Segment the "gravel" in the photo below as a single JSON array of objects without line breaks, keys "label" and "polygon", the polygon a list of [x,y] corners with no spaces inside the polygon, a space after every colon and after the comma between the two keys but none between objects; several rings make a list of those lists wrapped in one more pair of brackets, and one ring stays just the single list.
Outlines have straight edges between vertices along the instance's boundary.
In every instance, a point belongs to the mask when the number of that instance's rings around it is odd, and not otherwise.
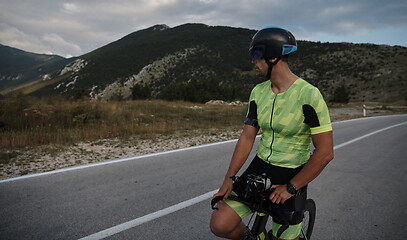
[{"label": "gravel", "polygon": [[[238,138],[242,128],[230,128],[225,130],[212,129],[208,129],[178,132],[171,134],[164,135],[138,136],[128,139],[103,139],[92,142],[84,142],[76,144],[72,146],[61,146],[49,145],[33,148],[29,148],[3,151],[0,163],[0,179],[12,178],[23,175],[44,172],[79,165],[124,158],[177,149],[200,145],[210,143],[224,141]],[[342,106],[334,106],[330,108],[331,119],[334,121],[363,117],[362,112],[362,106],[358,105],[344,107]],[[385,108],[379,106],[375,107],[369,106],[367,111],[369,116],[391,114],[406,112],[406,107],[401,107],[393,108],[386,106]]]}]

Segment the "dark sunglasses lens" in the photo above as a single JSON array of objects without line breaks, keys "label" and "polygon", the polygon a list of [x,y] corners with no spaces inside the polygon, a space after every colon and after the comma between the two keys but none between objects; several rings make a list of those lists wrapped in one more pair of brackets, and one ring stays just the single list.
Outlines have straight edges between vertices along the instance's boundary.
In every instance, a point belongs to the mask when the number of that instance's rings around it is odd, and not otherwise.
[{"label": "dark sunglasses lens", "polygon": [[257,60],[259,60],[263,58],[264,54],[264,49],[260,48],[253,48],[251,51],[251,57],[252,61]]}]

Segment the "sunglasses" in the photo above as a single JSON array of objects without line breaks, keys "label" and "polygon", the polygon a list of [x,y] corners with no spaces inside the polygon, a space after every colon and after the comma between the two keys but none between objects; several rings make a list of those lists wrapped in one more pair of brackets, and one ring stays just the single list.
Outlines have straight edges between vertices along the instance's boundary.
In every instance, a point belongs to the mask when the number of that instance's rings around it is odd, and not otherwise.
[{"label": "sunglasses", "polygon": [[263,46],[254,46],[250,48],[249,51],[251,58],[252,61],[259,60],[263,59],[265,54],[265,47]]}]

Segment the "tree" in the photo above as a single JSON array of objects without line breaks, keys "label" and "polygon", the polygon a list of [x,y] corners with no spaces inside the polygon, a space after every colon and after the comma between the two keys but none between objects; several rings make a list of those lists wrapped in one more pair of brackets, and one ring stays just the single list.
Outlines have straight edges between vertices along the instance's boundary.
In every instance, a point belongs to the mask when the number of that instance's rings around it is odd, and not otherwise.
[{"label": "tree", "polygon": [[334,95],[333,102],[344,103],[348,103],[350,98],[349,99],[349,94],[345,86],[343,84],[335,89]]},{"label": "tree", "polygon": [[86,90],[85,90],[84,86],[80,86],[80,87],[75,93],[73,97],[74,100],[81,100],[85,97],[87,96]]},{"label": "tree", "polygon": [[137,83],[132,87],[132,99],[134,100],[143,99],[147,99],[151,97],[151,89],[148,85],[144,85]]}]

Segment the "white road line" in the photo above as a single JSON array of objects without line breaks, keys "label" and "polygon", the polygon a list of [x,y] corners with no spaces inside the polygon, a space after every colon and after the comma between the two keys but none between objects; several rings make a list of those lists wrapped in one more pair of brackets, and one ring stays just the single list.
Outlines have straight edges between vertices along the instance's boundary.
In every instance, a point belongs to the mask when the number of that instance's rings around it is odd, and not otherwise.
[{"label": "white road line", "polygon": [[[97,240],[105,238],[137,226],[150,221],[161,217],[185,208],[208,199],[219,190],[214,190],[194,198],[177,204],[161,210],[152,213],[132,220],[118,225],[85,237],[78,240]],[[336,150],[360,140],[381,132],[406,124],[407,122],[396,124],[364,135],[353,139],[344,143],[334,146],[334,150]]]},{"label": "white road line", "polygon": [[[128,158],[111,160],[102,162],[83,165],[71,167],[40,173],[26,175],[8,179],[0,180],[0,184],[3,183],[37,177],[49,175],[76,170],[84,169],[94,167],[112,164],[129,161],[132,161],[144,158],[157,156],[172,153],[184,151],[201,148],[233,142],[237,142],[238,139],[231,140],[225,141],[191,147],[179,149],[156,153],[144,155],[137,156]],[[334,125],[346,122],[354,121],[358,121],[366,119],[382,118],[387,117],[396,117],[406,115],[404,114],[400,115],[394,115],[380,116],[360,118],[340,121],[337,122],[333,122]]]},{"label": "white road line", "polygon": [[12,178],[1,180],[0,179],[0,184],[2,183],[20,180],[30,178],[48,175],[76,170],[84,169],[94,167],[106,165],[119,163],[121,162],[132,161],[150,157],[158,156],[167,154],[196,149],[212,146],[235,142],[237,142],[237,139],[232,139],[234,140],[231,140],[220,142],[213,143],[202,145],[185,148],[172,150],[168,151],[149,154],[132,157],[122,159],[118,159],[101,162],[83,165],[65,168],[51,171],[47,172],[33,174]]},{"label": "white road line", "polygon": [[102,239],[111,236],[115,234],[129,229],[144,223],[161,217],[177,211],[203,201],[212,197],[218,190],[215,190],[186,201],[177,204],[169,207],[147,215],[135,219],[110,228],[82,238],[79,240],[91,240]]},{"label": "white road line", "polygon": [[369,119],[369,120],[373,119],[384,118],[389,118],[394,117],[407,116],[407,114],[397,114],[393,115],[385,115],[379,116],[363,117],[357,118],[345,120],[338,121],[336,122],[331,123],[334,124],[338,124],[350,122],[357,121],[361,121]]},{"label": "white road line", "polygon": [[334,150],[336,150],[343,147],[353,143],[360,140],[368,137],[373,135],[390,129],[393,128],[406,124],[407,124],[407,122],[403,122],[403,123],[396,124],[385,128],[381,129],[378,130],[364,135],[353,139],[344,143],[334,146]]}]

